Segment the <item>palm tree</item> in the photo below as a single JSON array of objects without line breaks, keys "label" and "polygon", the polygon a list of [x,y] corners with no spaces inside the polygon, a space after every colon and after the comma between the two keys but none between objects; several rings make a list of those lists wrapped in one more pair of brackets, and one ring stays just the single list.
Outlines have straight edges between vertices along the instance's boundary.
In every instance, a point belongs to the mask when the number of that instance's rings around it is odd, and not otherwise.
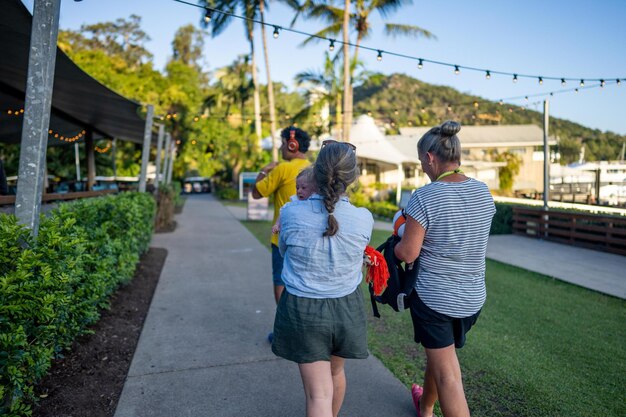
[{"label": "palm tree", "polygon": [[[250,46],[250,51],[251,63],[250,68],[254,90],[253,94],[254,102],[254,109],[255,131],[258,144],[262,139],[262,127],[259,86],[258,77],[258,68],[256,62],[254,35],[254,23],[250,20],[243,20],[245,28],[245,34]],[[249,19],[257,19],[259,8],[258,0],[201,0],[201,5],[219,10],[227,11],[234,14],[240,13],[239,8],[243,10],[243,15]],[[211,25],[211,33],[213,37],[217,36],[223,32],[232,20],[232,16],[219,13],[213,13],[211,17],[211,21],[207,22],[204,14],[201,23],[204,27]]]},{"label": "palm tree", "polygon": [[[295,79],[296,83],[301,86],[308,86],[310,90],[305,93],[305,97],[310,104],[302,113],[308,115],[321,109],[326,106],[334,107],[334,120],[329,120],[329,133],[332,133],[332,126],[335,125],[338,129],[342,129],[342,102],[344,95],[343,75],[342,70],[338,71],[339,59],[333,58],[327,51],[325,55],[324,67],[322,71],[310,70],[304,71],[296,74]],[[354,63],[353,61],[350,70],[353,74],[351,78],[355,83],[365,79],[370,73],[363,71],[355,72]],[[356,67],[361,67],[362,63],[357,63]]]},{"label": "palm tree", "polygon": [[[306,92],[306,98],[310,105],[306,110],[308,113],[320,111],[326,106],[334,106],[335,110],[335,125],[341,126],[342,120],[341,114],[342,98],[343,97],[341,83],[342,77],[336,73],[335,63],[331,58],[328,52],[326,52],[324,70],[320,72],[319,71],[309,70],[295,74],[295,80],[298,85],[307,85],[313,88]],[[332,119],[329,123],[329,133],[332,133]]]},{"label": "palm tree", "polygon": [[[402,6],[411,4],[411,0],[354,0],[355,12],[350,14],[350,0],[344,0],[344,9],[325,3],[317,3],[309,1],[302,5],[302,14],[307,17],[318,18],[327,22],[329,25],[304,41],[303,45],[316,41],[320,41],[319,37],[326,38],[334,38],[342,30],[344,46],[349,41],[348,34],[348,22],[351,22],[356,31],[357,37],[353,60],[357,61],[360,44],[371,34],[370,18],[374,11],[386,18],[392,12],[397,10]],[[354,68],[349,66],[349,48],[343,48],[344,62],[344,129],[343,136],[344,140],[348,139],[352,116],[352,84],[350,77]],[[402,35],[416,37],[423,37],[427,39],[437,39],[432,33],[418,26],[392,23],[385,23],[385,34],[393,37]]]}]

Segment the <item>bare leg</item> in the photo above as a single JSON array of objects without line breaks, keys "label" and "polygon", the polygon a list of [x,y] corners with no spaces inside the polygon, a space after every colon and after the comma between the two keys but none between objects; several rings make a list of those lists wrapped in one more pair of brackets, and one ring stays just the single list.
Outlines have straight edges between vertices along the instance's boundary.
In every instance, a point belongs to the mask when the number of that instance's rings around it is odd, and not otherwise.
[{"label": "bare leg", "polygon": [[345,396],[346,388],[346,380],[344,368],[345,359],[337,356],[331,356],[331,370],[333,386],[332,412],[334,417],[337,417],[341,408]]},{"label": "bare leg", "polygon": [[306,400],[306,417],[329,417],[333,416],[333,378],[331,372],[331,362],[325,361],[318,361],[311,363],[299,364],[299,368],[304,388]]},{"label": "bare leg", "polygon": [[279,301],[283,291],[284,291],[285,286],[280,286],[274,285],[274,295],[276,304],[278,304]]},{"label": "bare leg", "polygon": [[429,362],[427,362],[425,373],[423,389],[424,389],[423,394],[419,402],[420,408],[420,413],[422,417],[433,417],[434,406],[438,398],[437,386],[430,369]]},{"label": "bare leg", "polygon": [[[447,347],[439,349],[425,349],[427,357],[427,369],[425,381],[425,387],[423,399],[420,404],[426,416],[431,415],[426,413],[429,407],[434,406],[434,402],[438,397],[443,415],[446,417],[469,417],[470,415],[464,392],[462,381],[461,371],[454,344]],[[434,393],[432,387],[433,381],[436,388]]]}]

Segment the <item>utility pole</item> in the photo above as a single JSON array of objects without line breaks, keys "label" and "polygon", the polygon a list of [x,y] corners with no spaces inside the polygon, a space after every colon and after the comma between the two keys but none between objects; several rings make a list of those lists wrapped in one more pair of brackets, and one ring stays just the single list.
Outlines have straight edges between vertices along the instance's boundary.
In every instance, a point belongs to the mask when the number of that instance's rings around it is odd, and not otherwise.
[{"label": "utility pole", "polygon": [[550,179],[549,174],[550,155],[548,142],[549,130],[549,101],[547,98],[544,102],[543,111],[544,109],[543,132],[544,160],[544,168],[543,173],[544,177],[543,206],[544,210],[548,210],[549,192]]},{"label": "utility pole", "polygon": [[43,187],[50,115],[56,57],[56,50],[60,9],[60,0],[35,0],[32,23],[25,99],[18,178],[18,185],[15,206],[15,213],[20,223],[30,228],[34,236],[38,235],[39,220]]}]

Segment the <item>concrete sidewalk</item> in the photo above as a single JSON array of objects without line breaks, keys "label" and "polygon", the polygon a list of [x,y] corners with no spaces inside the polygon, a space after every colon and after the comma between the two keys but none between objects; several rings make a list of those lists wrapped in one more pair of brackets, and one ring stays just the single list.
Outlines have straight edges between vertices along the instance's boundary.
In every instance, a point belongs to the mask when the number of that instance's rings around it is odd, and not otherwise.
[{"label": "concrete sidewalk", "polygon": [[[292,417],[305,415],[305,401],[297,365],[274,356],[266,339],[273,325],[274,307],[270,280],[271,270],[269,253],[225,207],[210,196],[195,195],[188,198],[183,211],[177,218],[178,226],[173,233],[155,235],[151,246],[167,248],[168,254],[116,411],[115,417],[248,417]],[[409,391],[373,356],[366,360],[347,361],[348,389],[341,415],[347,417],[415,416]],[[412,330],[407,328],[407,338]]]},{"label": "concrete sidewalk", "polygon": [[592,250],[516,235],[494,235],[489,238],[487,253],[487,258],[516,266],[619,298],[626,299],[626,257],[619,255]]}]

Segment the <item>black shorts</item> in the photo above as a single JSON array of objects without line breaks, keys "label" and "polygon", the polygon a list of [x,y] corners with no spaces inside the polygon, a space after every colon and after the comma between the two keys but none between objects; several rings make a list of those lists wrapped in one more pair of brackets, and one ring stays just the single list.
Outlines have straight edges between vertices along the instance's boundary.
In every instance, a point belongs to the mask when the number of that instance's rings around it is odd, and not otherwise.
[{"label": "black shorts", "polygon": [[466,334],[477,321],[480,311],[468,317],[462,318],[455,318],[437,312],[427,307],[415,293],[411,302],[410,308],[414,331],[414,341],[421,344],[426,348],[433,349],[443,348],[454,344],[456,348],[461,348],[465,344]]}]

